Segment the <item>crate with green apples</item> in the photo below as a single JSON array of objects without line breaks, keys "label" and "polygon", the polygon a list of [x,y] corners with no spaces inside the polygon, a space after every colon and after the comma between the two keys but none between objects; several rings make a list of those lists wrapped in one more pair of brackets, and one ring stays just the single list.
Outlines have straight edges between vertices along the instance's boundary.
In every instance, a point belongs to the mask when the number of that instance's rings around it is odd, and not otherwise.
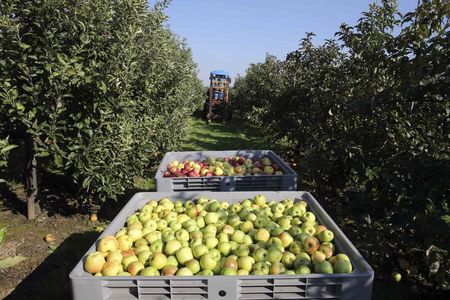
[{"label": "crate with green apples", "polygon": [[306,192],[223,192],[184,191],[176,192],[136,193],[78,263],[70,274],[74,299],[183,299],[187,297],[194,299],[342,299],[370,299],[374,273],[365,260],[311,194]]},{"label": "crate with green apples", "polygon": [[84,264],[85,271],[100,276],[120,276],[139,275],[143,276],[248,275],[288,275],[317,273],[326,274],[352,272],[353,268],[349,258],[345,253],[338,253],[333,243],[334,233],[325,226],[318,223],[313,212],[308,210],[307,202],[300,200],[295,202],[291,199],[285,199],[279,202],[268,201],[263,194],[259,194],[250,199],[245,199],[241,202],[232,204],[204,197],[184,202],[180,200],[173,202],[167,198],[149,201],[138,211],[129,216],[124,226],[113,235],[104,237],[99,242],[96,251],[88,256]]}]

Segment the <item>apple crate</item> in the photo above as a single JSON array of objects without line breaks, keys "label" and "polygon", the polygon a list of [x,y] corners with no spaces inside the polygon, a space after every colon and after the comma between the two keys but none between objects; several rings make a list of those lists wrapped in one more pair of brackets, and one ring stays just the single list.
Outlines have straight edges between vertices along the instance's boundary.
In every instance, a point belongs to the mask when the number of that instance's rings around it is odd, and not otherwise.
[{"label": "apple crate", "polygon": [[[297,173],[276,154],[272,151],[268,150],[232,150],[230,151],[211,151],[189,152],[168,152],[164,157],[155,175],[157,191],[160,192],[185,191],[297,191]],[[259,159],[267,156],[273,162],[278,164],[284,175],[243,176],[222,176],[200,177],[164,177],[163,175],[169,163],[175,160],[181,161],[188,160],[204,160],[210,157],[218,158],[228,157],[241,156],[252,159]]]},{"label": "apple crate", "polygon": [[150,300],[161,299],[221,299],[225,300],[278,299],[314,299],[371,300],[374,271],[335,223],[309,192],[262,192],[268,200],[280,201],[287,198],[297,200],[301,199],[307,202],[310,210],[315,214],[319,222],[334,232],[334,243],[338,251],[347,254],[354,268],[353,272],[349,274],[268,275],[264,276],[249,275],[245,276],[224,276],[220,275],[210,276],[160,276],[156,277],[150,276],[94,276],[84,271],[83,263],[87,255],[95,251],[97,243],[102,237],[113,234],[125,224],[126,218],[152,199],[158,200],[165,197],[184,200],[195,199],[202,195],[231,203],[254,197],[261,192],[184,192],[164,193],[158,192],[154,193],[136,193],[98,239],[95,244],[91,246],[69,275],[71,281],[74,300],[110,300],[121,299],[125,300],[146,299]]}]

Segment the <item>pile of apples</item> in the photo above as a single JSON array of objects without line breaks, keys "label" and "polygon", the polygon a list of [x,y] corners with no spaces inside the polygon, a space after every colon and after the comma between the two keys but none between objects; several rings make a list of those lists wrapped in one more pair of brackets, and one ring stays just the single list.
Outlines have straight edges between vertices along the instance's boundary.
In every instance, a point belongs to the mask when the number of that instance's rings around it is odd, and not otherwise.
[{"label": "pile of apples", "polygon": [[210,157],[203,161],[194,161],[186,160],[182,162],[177,161],[173,161],[168,165],[166,170],[163,175],[165,177],[187,177],[222,176],[249,176],[272,175],[282,175],[284,174],[279,165],[275,164],[267,157],[259,159],[252,159],[241,156],[235,156],[231,158],[227,157],[223,158],[214,158]]},{"label": "pile of apples", "polygon": [[189,200],[184,203],[180,200],[173,202],[167,198],[157,201],[151,200],[137,212],[127,218],[126,226],[117,231],[114,236],[105,236],[97,243],[97,251],[88,255],[84,261],[84,268],[86,272],[99,276],[125,276],[136,275],[147,276],[240,275],[290,275],[316,273],[328,274],[335,273],[351,273],[353,268],[349,258],[344,254],[337,254],[333,243],[334,233],[318,223],[314,214],[307,210],[307,203],[301,200],[296,202],[290,199],[267,202],[264,195],[258,195],[253,198],[231,204],[200,196],[196,201]]}]

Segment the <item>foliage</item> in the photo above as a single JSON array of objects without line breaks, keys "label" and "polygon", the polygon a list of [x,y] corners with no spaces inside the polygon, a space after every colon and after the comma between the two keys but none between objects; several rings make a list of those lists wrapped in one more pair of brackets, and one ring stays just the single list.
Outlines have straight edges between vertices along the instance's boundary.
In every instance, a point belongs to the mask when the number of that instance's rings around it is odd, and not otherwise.
[{"label": "foliage", "polygon": [[27,146],[38,158],[38,167],[50,172],[69,176],[77,189],[85,199],[102,201],[114,199],[132,185],[134,176],[142,175],[150,163],[162,153],[177,147],[187,129],[184,119],[192,112],[201,100],[202,87],[196,75],[196,68],[189,48],[165,27],[164,8],[168,5],[167,1],[155,3],[153,7],[148,7],[147,0],[87,0],[81,1],[59,0],[29,1],[8,0],[0,2],[0,69],[1,125],[6,134],[27,139]]},{"label": "foliage", "polygon": [[[0,139],[0,169],[6,167],[7,165],[8,159],[8,155],[11,150],[17,147],[18,146],[9,144],[9,142],[8,138],[4,138],[6,139]],[[0,178],[0,183],[2,183],[6,180]],[[1,229],[0,231],[1,233]]]},{"label": "foliage", "polygon": [[[250,65],[245,76],[236,81],[235,88],[236,97],[243,100],[240,113],[256,124],[263,125],[274,139],[287,138],[292,146],[293,156],[299,163],[302,189],[311,189],[342,215],[362,223],[357,229],[359,239],[367,240],[359,246],[374,266],[402,267],[409,278],[441,290],[448,289],[449,275],[448,253],[442,249],[449,249],[448,223],[443,222],[448,214],[450,159],[448,148],[450,110],[448,105],[450,80],[449,43],[450,39],[449,24],[450,5],[448,1],[428,0],[421,1],[416,10],[403,16],[398,13],[395,1],[385,0],[379,5],[372,5],[355,26],[342,25],[334,40],[328,40],[323,45],[315,46],[312,41],[313,34],[308,34],[302,41],[298,50],[291,52],[283,62],[269,56],[264,63]],[[409,261],[412,265],[399,264],[403,259]],[[363,234],[370,231],[376,234]]]}]

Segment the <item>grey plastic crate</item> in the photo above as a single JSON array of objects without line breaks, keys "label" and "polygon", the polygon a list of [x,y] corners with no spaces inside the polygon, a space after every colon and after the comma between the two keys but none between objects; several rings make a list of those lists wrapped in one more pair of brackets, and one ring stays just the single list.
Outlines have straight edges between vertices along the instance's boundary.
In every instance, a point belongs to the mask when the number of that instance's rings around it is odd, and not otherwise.
[{"label": "grey plastic crate", "polygon": [[[157,191],[160,192],[185,191],[281,191],[297,191],[297,173],[276,154],[272,151],[268,150],[231,150],[229,151],[210,151],[188,152],[168,152],[164,157],[155,175]],[[243,176],[222,176],[200,177],[163,177],[163,174],[166,170],[168,164],[175,160],[181,161],[186,160],[204,160],[210,157],[218,158],[219,157],[232,157],[237,155],[249,158],[257,158],[268,157],[275,163],[279,165],[284,175]]]},{"label": "grey plastic crate", "polygon": [[[293,199],[302,199],[308,202],[309,210],[314,212],[319,222],[335,233],[334,243],[338,251],[348,255],[354,267],[354,271],[349,274],[327,274],[247,276],[203,276],[171,277],[161,276],[157,277],[135,276],[119,277],[95,277],[83,270],[83,261],[87,255],[95,251],[97,242],[91,246],[69,275],[71,281],[74,300],[106,300],[121,299],[125,300],[146,299],[151,300],[158,299],[221,299],[225,300],[266,299],[318,299],[367,300],[371,299],[374,271],[348,239],[310,193],[304,192],[263,192],[267,199],[278,201],[288,198]],[[113,234],[125,224],[126,218],[140,208],[151,199],[157,200],[165,197],[184,200],[194,199],[201,195],[232,203],[253,197],[260,192],[189,192],[159,193],[136,193],[111,223],[99,238]]]}]

